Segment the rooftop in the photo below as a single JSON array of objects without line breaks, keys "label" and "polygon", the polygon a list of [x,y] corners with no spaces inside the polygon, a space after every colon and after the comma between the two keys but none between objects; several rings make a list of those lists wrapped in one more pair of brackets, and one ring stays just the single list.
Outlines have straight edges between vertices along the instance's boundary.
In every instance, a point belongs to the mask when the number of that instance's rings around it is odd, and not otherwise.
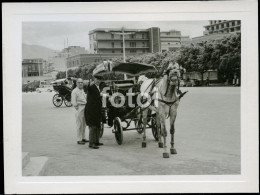
[{"label": "rooftop", "polygon": [[[95,32],[122,32],[122,28],[97,28],[88,32],[90,33],[88,34],[91,34]],[[124,31],[129,32],[146,32],[149,30],[147,29],[130,29],[124,28]]]}]

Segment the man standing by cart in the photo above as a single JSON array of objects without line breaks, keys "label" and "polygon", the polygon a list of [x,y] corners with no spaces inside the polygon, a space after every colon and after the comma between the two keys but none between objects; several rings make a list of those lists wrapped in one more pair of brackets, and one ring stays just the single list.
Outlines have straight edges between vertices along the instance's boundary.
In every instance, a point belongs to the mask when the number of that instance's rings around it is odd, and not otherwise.
[{"label": "man standing by cart", "polygon": [[82,79],[78,79],[76,85],[77,83],[77,87],[72,91],[71,96],[71,101],[76,111],[75,114],[76,120],[77,138],[78,139],[77,143],[82,145],[89,141],[87,141],[85,138],[85,134],[86,124],[84,117],[84,111],[86,103],[86,95],[83,89],[83,81]]},{"label": "man standing by cart", "polygon": [[99,142],[99,141],[102,117],[102,99],[100,95],[101,88],[100,90],[101,77],[99,76],[94,76],[94,82],[92,83],[89,82],[87,86],[86,85],[87,97],[87,101],[85,109],[85,117],[86,123],[89,127],[89,147],[93,149],[98,149],[98,147],[104,144]]}]

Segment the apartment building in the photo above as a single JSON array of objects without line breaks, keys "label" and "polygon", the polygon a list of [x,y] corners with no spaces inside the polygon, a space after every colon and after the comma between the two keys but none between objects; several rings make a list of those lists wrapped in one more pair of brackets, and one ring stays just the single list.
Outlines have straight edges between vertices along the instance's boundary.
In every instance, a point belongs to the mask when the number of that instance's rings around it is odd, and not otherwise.
[{"label": "apartment building", "polygon": [[173,30],[169,30],[171,31],[162,31],[160,34],[161,50],[162,52],[167,51],[173,51],[177,49],[183,45],[185,45],[191,43],[191,40],[189,36],[183,36],[181,35],[181,31]]},{"label": "apartment building", "polygon": [[[117,28],[98,28],[93,30],[89,32],[90,52],[92,54],[99,53],[106,54],[110,53],[115,54],[123,54],[123,48],[125,48],[125,53],[133,55],[136,54],[152,53],[161,51],[160,36],[160,29],[156,27],[146,29],[135,29]],[[124,37],[123,36],[124,33]],[[124,38],[124,42],[123,41]]]}]

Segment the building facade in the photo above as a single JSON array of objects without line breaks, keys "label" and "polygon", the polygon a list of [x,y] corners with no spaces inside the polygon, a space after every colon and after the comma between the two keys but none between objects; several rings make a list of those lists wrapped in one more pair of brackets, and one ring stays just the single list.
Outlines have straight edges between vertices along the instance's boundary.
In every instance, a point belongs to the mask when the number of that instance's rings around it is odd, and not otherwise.
[{"label": "building facade", "polygon": [[191,42],[191,38],[190,40],[189,36],[183,36],[181,35],[181,31],[173,30],[169,30],[171,31],[164,31],[160,33],[161,50],[162,52],[167,51],[173,51],[177,49],[183,45],[190,44]]},{"label": "building facade", "polygon": [[118,29],[106,28],[108,29],[101,28],[95,29],[89,32],[90,52],[92,54],[98,53],[105,54],[121,54],[122,56],[124,46],[123,41],[123,35],[117,33],[122,33],[124,30],[124,33],[130,33],[125,35],[124,34],[125,49],[125,53],[133,55],[136,54],[152,53],[161,51],[160,38],[160,29],[156,27],[146,29]]},{"label": "building facade", "polygon": [[209,23],[211,24],[204,26],[205,30],[203,33],[205,35],[219,34],[226,33],[230,33],[241,32],[241,21],[239,20],[210,20]]},{"label": "building facade", "polygon": [[73,56],[67,58],[67,68],[70,69],[79,68],[77,67],[87,66],[87,65],[95,62],[98,63],[102,63],[104,61],[110,60],[110,59],[119,57],[118,58],[122,57],[122,55],[121,53],[117,54],[111,54],[107,53],[109,54],[81,54]]},{"label": "building facade", "polygon": [[192,43],[198,43],[204,41],[214,40],[218,40],[223,39],[223,38],[228,36],[233,33],[241,33],[241,21],[239,20],[210,20],[209,23],[209,25],[204,26],[205,29],[203,33],[205,35],[201,36],[192,38]]},{"label": "building facade", "polygon": [[35,58],[37,59],[24,59],[22,62],[22,80],[23,84],[26,83],[34,81],[42,81],[50,79],[50,77],[44,75],[44,67],[46,67],[46,61],[40,58]]}]

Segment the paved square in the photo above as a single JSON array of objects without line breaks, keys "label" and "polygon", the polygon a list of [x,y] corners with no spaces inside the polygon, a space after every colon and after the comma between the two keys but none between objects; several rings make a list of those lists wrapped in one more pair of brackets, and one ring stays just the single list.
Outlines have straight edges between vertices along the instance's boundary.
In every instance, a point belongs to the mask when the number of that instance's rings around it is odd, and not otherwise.
[{"label": "paved square", "polygon": [[[240,87],[195,87],[193,88],[182,88],[182,91],[190,90],[181,100],[178,111],[176,122],[175,144],[178,154],[176,155],[171,155],[169,159],[162,158],[163,149],[158,148],[150,129],[147,130],[147,148],[141,148],[142,136],[135,131],[136,130],[124,132],[123,139],[123,144],[119,146],[116,142],[112,129],[106,126],[103,136],[101,140],[104,144],[100,149],[96,150],[89,149],[87,145],[76,145],[76,136],[74,111],[72,107],[69,108],[64,105],[57,109],[52,103],[52,96],[56,93],[23,93],[22,100],[22,152],[30,152],[30,156],[45,156],[49,157],[49,163],[45,175],[52,176],[79,176],[102,175],[201,175],[208,174],[212,175],[231,174],[240,174],[240,167],[241,163],[240,154],[241,149],[240,136]],[[168,151],[170,148],[170,134],[168,134]],[[167,121],[167,127],[169,130],[169,121]],[[86,132],[88,137],[88,128]]]}]

